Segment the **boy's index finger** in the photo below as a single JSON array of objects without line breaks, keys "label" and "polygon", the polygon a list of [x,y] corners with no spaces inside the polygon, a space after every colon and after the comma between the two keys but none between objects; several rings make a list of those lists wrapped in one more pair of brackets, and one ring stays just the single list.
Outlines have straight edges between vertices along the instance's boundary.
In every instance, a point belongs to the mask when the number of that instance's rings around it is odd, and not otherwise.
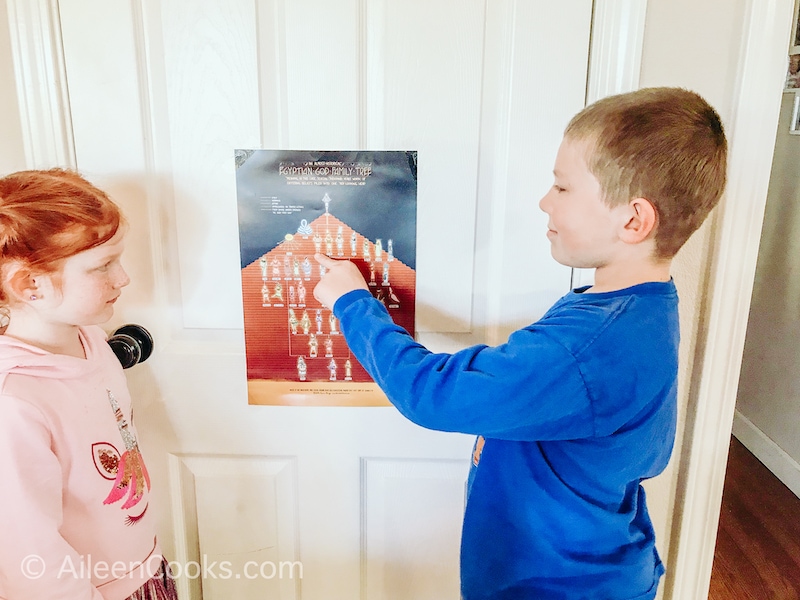
[{"label": "boy's index finger", "polygon": [[339,261],[331,258],[324,254],[320,253],[316,253],[314,256],[315,260],[320,264],[326,267],[326,268],[330,268],[336,265]]}]

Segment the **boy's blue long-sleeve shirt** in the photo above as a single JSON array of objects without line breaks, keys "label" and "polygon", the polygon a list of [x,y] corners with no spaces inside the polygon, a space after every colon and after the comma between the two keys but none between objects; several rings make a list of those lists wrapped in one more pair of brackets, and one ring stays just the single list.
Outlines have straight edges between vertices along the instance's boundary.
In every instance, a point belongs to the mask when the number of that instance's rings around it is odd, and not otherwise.
[{"label": "boy's blue long-sleeve shirt", "polygon": [[430,352],[392,322],[385,308],[365,290],[353,291],[337,300],[334,310],[351,350],[403,415],[423,427],[483,436],[469,479],[469,492],[462,534],[461,569],[462,593],[465,600],[538,598],[639,599],[653,598],[663,570],[640,482],[663,471],[670,457],[675,434],[678,345],[677,293],[672,281],[647,283],[608,293],[567,293],[537,322],[512,334],[503,346],[475,346],[450,355]]}]

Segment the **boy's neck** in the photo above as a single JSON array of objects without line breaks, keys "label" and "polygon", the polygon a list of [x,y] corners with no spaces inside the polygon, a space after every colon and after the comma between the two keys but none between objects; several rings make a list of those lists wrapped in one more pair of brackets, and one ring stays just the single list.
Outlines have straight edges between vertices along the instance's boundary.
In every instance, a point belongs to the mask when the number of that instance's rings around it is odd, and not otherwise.
[{"label": "boy's neck", "polygon": [[599,293],[620,290],[644,283],[653,282],[666,282],[670,280],[671,259],[656,261],[635,261],[611,264],[599,267],[595,270],[594,285],[585,291],[587,293]]}]

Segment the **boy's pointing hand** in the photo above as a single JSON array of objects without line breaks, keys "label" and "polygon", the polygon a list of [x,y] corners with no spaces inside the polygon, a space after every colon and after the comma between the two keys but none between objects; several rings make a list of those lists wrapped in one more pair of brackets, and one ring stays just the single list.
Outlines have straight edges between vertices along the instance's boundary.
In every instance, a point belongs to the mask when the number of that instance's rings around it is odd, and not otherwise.
[{"label": "boy's pointing hand", "polygon": [[314,257],[316,261],[327,269],[326,273],[315,287],[313,293],[315,298],[325,306],[332,309],[336,301],[342,296],[351,291],[359,289],[369,290],[365,280],[356,265],[348,260],[336,260],[318,252]]}]

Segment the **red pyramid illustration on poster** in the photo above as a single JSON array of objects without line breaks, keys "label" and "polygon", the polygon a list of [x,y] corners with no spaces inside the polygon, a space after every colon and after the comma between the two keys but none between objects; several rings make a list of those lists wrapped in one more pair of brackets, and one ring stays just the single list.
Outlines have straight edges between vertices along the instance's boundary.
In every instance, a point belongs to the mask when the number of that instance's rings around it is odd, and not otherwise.
[{"label": "red pyramid illustration on poster", "polygon": [[247,350],[247,380],[262,380],[296,382],[372,382],[371,378],[350,352],[338,323],[330,309],[322,306],[313,296],[313,290],[321,276],[321,267],[314,259],[315,252],[321,252],[334,258],[351,260],[359,267],[373,295],[386,306],[395,323],[414,335],[416,272],[392,255],[392,239],[368,239],[331,214],[325,213],[286,237],[282,242],[242,269],[242,281],[245,343]]}]

